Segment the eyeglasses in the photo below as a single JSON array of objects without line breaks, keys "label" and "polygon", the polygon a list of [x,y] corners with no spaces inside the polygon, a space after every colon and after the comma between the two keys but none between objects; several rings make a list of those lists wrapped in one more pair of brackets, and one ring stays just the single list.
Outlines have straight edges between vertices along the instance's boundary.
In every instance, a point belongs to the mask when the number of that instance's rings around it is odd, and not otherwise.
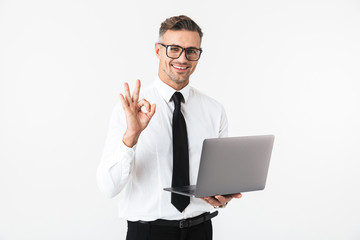
[{"label": "eyeglasses", "polygon": [[176,45],[165,45],[161,43],[158,43],[161,45],[166,48],[166,53],[167,57],[174,59],[178,59],[185,50],[185,55],[188,60],[191,61],[195,61],[199,60],[200,57],[202,52],[202,49],[194,48],[195,47],[184,48],[180,46]]}]

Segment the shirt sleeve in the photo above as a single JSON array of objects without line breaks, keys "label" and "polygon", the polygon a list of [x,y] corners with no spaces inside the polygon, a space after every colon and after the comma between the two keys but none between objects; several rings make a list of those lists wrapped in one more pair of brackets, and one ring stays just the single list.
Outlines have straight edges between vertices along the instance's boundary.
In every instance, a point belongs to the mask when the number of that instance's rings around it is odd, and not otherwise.
[{"label": "shirt sleeve", "polygon": [[125,114],[119,101],[115,106],[110,119],[107,137],[101,160],[97,170],[97,182],[100,189],[107,197],[111,198],[119,194],[129,180],[133,165],[135,153],[133,148],[130,148],[125,145],[122,140],[126,129],[126,123]]},{"label": "shirt sleeve", "polygon": [[221,112],[220,127],[219,132],[219,136],[220,138],[225,137],[229,136],[228,135],[228,122],[226,113],[224,108],[222,105]]}]

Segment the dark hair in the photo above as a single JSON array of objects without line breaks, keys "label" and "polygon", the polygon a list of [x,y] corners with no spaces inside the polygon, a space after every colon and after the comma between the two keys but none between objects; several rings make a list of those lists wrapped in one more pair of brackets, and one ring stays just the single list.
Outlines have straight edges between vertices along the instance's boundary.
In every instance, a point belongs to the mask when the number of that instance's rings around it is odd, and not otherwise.
[{"label": "dark hair", "polygon": [[200,39],[201,40],[203,36],[203,34],[201,28],[190,18],[184,15],[179,15],[181,16],[175,16],[168,18],[163,22],[161,24],[159,31],[159,40],[164,35],[167,30],[183,30],[183,29],[191,31],[196,31],[199,33]]}]

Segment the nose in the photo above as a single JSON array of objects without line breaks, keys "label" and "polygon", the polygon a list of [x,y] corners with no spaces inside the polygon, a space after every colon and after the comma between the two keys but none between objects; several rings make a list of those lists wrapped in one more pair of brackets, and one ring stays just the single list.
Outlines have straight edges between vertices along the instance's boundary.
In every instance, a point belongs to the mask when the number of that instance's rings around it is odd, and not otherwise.
[{"label": "nose", "polygon": [[181,53],[181,54],[177,60],[180,62],[187,62],[188,61],[186,57],[185,50]]}]

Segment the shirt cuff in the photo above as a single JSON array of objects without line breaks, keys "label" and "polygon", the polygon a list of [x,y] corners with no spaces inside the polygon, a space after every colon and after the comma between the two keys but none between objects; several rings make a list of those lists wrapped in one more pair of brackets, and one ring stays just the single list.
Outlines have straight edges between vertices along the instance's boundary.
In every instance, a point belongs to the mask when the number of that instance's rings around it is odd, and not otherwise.
[{"label": "shirt cuff", "polygon": [[115,165],[121,162],[121,165],[127,165],[133,162],[135,151],[135,146],[131,148],[127,146],[121,141],[121,142],[113,154],[114,154],[110,161],[107,164],[107,168],[111,168]]}]

